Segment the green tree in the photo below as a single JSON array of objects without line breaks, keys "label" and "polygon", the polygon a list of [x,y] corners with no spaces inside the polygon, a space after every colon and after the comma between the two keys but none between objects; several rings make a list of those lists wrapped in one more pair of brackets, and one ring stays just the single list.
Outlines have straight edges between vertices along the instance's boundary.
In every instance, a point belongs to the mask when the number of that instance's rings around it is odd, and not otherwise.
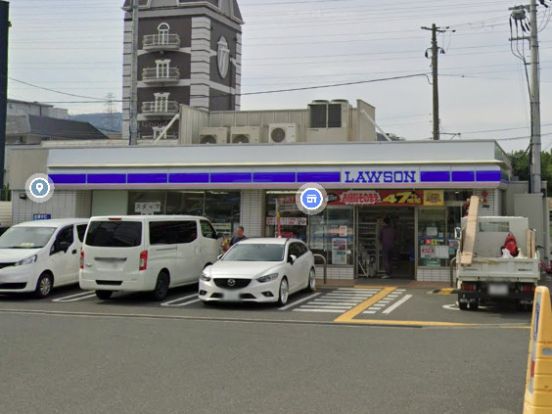
[{"label": "green tree", "polygon": [[[529,156],[527,151],[520,151],[522,150],[511,153],[510,155],[512,163],[513,175],[517,177],[522,181],[529,181]],[[547,182],[547,190],[548,194],[552,194],[552,152],[541,152],[541,169],[542,179]]]}]

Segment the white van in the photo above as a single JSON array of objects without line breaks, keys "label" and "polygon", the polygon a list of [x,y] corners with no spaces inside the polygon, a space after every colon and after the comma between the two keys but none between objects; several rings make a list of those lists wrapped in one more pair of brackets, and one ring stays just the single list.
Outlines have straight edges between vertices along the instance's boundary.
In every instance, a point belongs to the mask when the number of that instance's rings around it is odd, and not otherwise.
[{"label": "white van", "polygon": [[56,219],[27,222],[15,225],[6,231],[0,238],[0,293],[34,292],[37,297],[42,298],[47,297],[51,292],[53,287],[78,283],[79,269],[79,254],[89,219]]},{"label": "white van", "polygon": [[206,218],[193,216],[124,216],[120,217],[91,217],[81,253],[80,288],[86,290],[95,290],[99,299],[108,300],[114,291],[150,291],[155,300],[165,299],[169,288],[179,286],[197,283],[204,268],[216,261],[220,253],[220,243],[216,232],[211,224]]}]

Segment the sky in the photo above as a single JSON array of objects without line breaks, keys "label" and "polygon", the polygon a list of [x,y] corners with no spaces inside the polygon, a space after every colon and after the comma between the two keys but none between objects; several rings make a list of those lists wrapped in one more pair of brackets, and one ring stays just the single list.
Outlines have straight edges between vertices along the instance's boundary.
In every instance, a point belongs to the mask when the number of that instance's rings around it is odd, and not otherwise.
[{"label": "sky", "polygon": [[[430,32],[420,29],[433,23],[450,29],[439,36],[439,44],[445,51],[439,60],[442,139],[498,139],[505,150],[526,149],[529,141],[529,101],[523,65],[512,53],[510,46],[509,8],[520,2],[501,0],[394,0],[240,0],[240,4],[244,18],[242,93],[336,84],[431,73],[430,61],[424,55],[430,44]],[[47,102],[66,108],[73,114],[108,111],[109,104],[102,102],[109,93],[120,101],[122,92],[122,48],[123,26],[122,0],[11,0],[9,98]],[[291,92],[244,96],[241,109],[305,108],[313,99],[363,99],[376,107],[376,122],[386,132],[396,134],[410,140],[431,138],[432,132],[432,86],[424,76],[362,84]],[[552,24],[547,24],[552,13],[540,6],[541,77],[543,149],[552,150]],[[95,99],[68,96],[31,86],[20,81],[45,88]],[[120,103],[115,102],[112,109],[120,110]]]}]

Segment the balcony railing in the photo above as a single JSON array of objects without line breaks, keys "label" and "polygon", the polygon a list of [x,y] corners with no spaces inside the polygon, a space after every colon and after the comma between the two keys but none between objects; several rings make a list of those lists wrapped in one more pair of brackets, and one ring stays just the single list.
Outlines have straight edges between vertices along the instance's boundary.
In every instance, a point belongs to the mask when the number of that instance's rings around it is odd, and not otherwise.
[{"label": "balcony railing", "polygon": [[144,50],[152,51],[169,50],[179,50],[181,43],[180,36],[176,34],[168,34],[164,33],[164,34],[145,35],[143,41],[143,46]]},{"label": "balcony railing", "polygon": [[143,102],[142,105],[141,112],[143,116],[148,117],[171,117],[175,115],[179,110],[179,106],[178,102],[174,101],[152,101],[148,102]]},{"label": "balcony railing", "polygon": [[168,69],[148,68],[144,68],[142,72],[142,78],[143,82],[148,83],[174,83],[179,81],[180,77],[180,72],[178,68],[173,67]]}]

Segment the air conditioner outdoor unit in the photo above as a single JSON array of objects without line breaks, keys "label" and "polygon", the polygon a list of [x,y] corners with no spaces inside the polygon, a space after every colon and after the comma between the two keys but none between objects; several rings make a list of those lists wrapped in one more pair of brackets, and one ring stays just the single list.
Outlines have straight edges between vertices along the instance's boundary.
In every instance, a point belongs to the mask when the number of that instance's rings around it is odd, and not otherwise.
[{"label": "air conditioner outdoor unit", "polygon": [[200,144],[227,144],[228,140],[228,128],[224,127],[205,127],[200,130]]},{"label": "air conditioner outdoor unit", "polygon": [[280,123],[278,124],[270,124],[269,129],[268,142],[272,144],[279,144],[292,143],[297,141],[297,124],[288,124]]},{"label": "air conditioner outdoor unit", "polygon": [[231,132],[230,143],[235,144],[255,144],[260,142],[260,127],[250,126],[244,127],[232,127]]}]

